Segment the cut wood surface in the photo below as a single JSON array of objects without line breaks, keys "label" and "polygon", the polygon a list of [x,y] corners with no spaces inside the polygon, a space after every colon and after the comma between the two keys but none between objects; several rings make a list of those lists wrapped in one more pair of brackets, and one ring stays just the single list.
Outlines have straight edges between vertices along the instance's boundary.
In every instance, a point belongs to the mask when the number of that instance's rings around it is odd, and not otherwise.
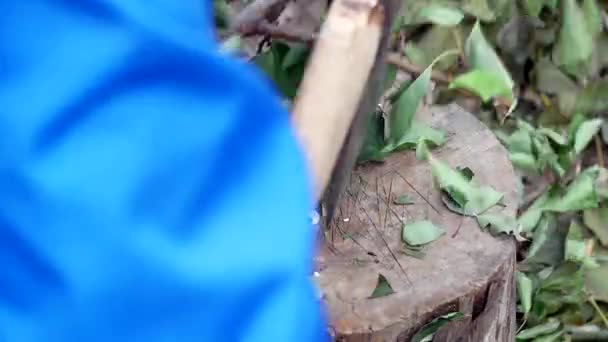
[{"label": "cut wood surface", "polygon": [[[465,314],[465,319],[452,322],[436,333],[434,341],[513,341],[515,330],[515,292],[514,279],[516,247],[513,237],[494,237],[481,230],[475,219],[450,212],[442,203],[439,192],[434,185],[428,163],[416,160],[413,150],[391,155],[384,164],[370,164],[359,167],[353,172],[347,191],[342,197],[327,239],[317,258],[318,281],[330,316],[330,331],[338,341],[408,341],[423,325],[440,316],[457,310]],[[505,195],[503,208],[493,208],[515,216],[517,204],[516,178],[506,151],[488,129],[472,115],[454,105],[429,109],[418,115],[419,119],[447,132],[449,137],[446,144],[434,151],[434,155],[454,167],[469,167],[480,184],[490,185]],[[424,258],[420,259],[402,254],[401,230],[403,222],[426,219],[447,230],[446,234],[426,247]],[[387,278],[396,293],[385,297],[368,299],[376,285],[380,273]],[[407,206],[391,204],[394,197],[408,194],[416,203]]]}]

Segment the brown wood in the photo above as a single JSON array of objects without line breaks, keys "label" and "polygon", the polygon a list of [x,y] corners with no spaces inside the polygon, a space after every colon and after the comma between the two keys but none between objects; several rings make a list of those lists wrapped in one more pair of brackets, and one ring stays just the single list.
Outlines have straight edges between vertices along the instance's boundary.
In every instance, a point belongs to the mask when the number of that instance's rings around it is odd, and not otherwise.
[{"label": "brown wood", "polygon": [[376,62],[376,56],[380,46],[385,18],[384,8],[379,0],[337,0],[332,4],[310,57],[294,103],[292,119],[298,138],[307,158],[309,168],[314,180],[314,197],[319,199],[329,181],[341,148],[346,138],[364,93],[368,79]]},{"label": "brown wood", "polygon": [[[377,52],[373,68],[365,88],[364,95],[360,100],[357,110],[339,154],[332,172],[331,177],[322,198],[323,226],[332,219],[336,206],[349,178],[363,144],[371,116],[376,109],[385,90],[384,88],[386,72],[386,55],[391,43],[390,30],[401,9],[402,0],[380,0],[384,11],[384,18],[382,35],[380,47]],[[341,100],[341,94],[336,97]]]},{"label": "brown wood", "polygon": [[[321,196],[333,208],[336,198],[333,194],[341,193],[343,174],[350,174],[363,141],[367,121],[381,95],[380,83],[384,80],[385,66],[385,55],[391,23],[397,12],[399,0],[337,0],[332,2],[326,19],[317,38],[295,101],[292,118],[296,133],[306,155],[314,183],[314,195],[318,200]],[[331,181],[327,196],[325,191]]]},{"label": "brown wood", "polygon": [[[330,329],[338,341],[407,341],[424,325],[439,316],[459,310],[466,315],[465,319],[451,323],[437,332],[434,341],[513,341],[515,329],[515,243],[512,237],[493,237],[480,229],[474,219],[462,217],[447,210],[441,201],[439,191],[434,187],[428,163],[417,161],[413,152],[403,152],[390,156],[384,164],[367,165],[357,168],[351,177],[347,192],[343,195],[325,246],[317,256],[318,280],[331,320]],[[449,140],[444,146],[434,151],[434,155],[454,167],[468,167],[472,169],[478,182],[490,185],[505,194],[505,208],[493,208],[515,216],[517,202],[516,179],[505,150],[490,131],[472,115],[453,105],[428,110],[417,116],[422,120],[448,132]],[[428,219],[447,230],[447,234],[425,248],[426,255],[422,260],[401,254],[401,233],[402,221]],[[385,297],[368,299],[375,287],[380,272],[389,280],[396,293]],[[401,206],[392,204],[392,199],[405,193],[415,200],[415,205]]]}]

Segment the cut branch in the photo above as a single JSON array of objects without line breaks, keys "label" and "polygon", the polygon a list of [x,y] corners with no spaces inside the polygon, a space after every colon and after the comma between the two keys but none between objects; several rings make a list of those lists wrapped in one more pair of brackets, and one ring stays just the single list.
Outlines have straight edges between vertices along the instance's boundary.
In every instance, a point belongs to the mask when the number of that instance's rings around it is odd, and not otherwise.
[{"label": "cut branch", "polygon": [[[254,25],[249,25],[240,29],[240,34],[244,36],[253,36],[257,35],[264,36],[270,36],[271,38],[284,40],[292,42],[298,42],[312,45],[317,38],[316,32],[306,32],[293,29],[289,27],[280,27],[265,21],[261,21]],[[424,69],[413,64],[404,59],[400,54],[394,52],[389,54],[385,57],[387,62],[410,74],[417,76],[424,72]],[[431,80],[444,84],[449,84],[451,81],[450,77],[439,71],[432,71]]]},{"label": "cut branch", "polygon": [[[395,66],[404,71],[414,75],[418,76],[424,72],[424,69],[410,63],[406,60],[401,57],[398,53],[392,53],[387,55],[387,62]],[[450,77],[438,71],[432,71],[431,79],[437,82],[445,84],[449,84],[451,81]]]},{"label": "cut branch", "polygon": [[262,20],[253,25],[242,26],[239,33],[244,37],[260,35],[258,36],[269,36],[275,39],[280,39],[293,42],[299,42],[308,44],[312,44],[316,38],[316,33],[314,32],[298,30],[284,26],[280,27],[270,23],[268,21]]},{"label": "cut branch", "polygon": [[274,21],[278,16],[288,1],[289,0],[255,0],[241,11],[234,19],[231,24],[232,30],[237,31],[247,30],[250,27],[254,27],[263,21]]}]

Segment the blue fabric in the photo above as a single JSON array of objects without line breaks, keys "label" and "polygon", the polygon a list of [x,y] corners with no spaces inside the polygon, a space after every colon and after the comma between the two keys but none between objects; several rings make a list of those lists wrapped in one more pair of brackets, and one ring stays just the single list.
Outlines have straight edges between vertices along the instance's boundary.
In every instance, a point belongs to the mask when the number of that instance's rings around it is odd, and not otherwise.
[{"label": "blue fabric", "polygon": [[287,115],[270,84],[251,68],[218,55],[212,32],[211,1],[197,0],[0,0],[0,342],[104,341],[320,341],[326,337],[310,277],[313,235],[307,219],[311,201],[305,165],[289,128]]}]

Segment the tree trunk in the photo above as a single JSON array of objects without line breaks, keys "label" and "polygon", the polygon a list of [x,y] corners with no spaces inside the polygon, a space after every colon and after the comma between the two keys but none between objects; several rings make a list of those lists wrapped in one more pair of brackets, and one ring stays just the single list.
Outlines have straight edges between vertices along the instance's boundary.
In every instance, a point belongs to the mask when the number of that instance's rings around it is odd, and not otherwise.
[{"label": "tree trunk", "polygon": [[[385,163],[358,167],[353,173],[346,192],[342,196],[327,239],[317,258],[318,280],[331,321],[330,329],[336,341],[410,341],[413,335],[433,319],[452,312],[461,312],[465,317],[449,323],[436,332],[433,341],[513,341],[515,330],[515,311],[516,299],[514,279],[516,247],[513,237],[492,237],[489,233],[482,231],[474,218],[461,216],[448,210],[441,201],[440,193],[434,185],[428,163],[416,160],[414,151],[408,151],[391,155]],[[470,114],[455,105],[430,109],[418,116],[421,120],[447,132],[449,142],[432,153],[453,167],[469,167],[480,184],[490,185],[504,194],[504,208],[492,208],[514,216],[517,208],[516,178],[506,151],[487,127]],[[427,219],[448,232],[424,249],[425,256],[421,259],[402,254],[401,229],[404,222]],[[380,273],[387,278],[395,293],[384,297],[369,299],[377,283]],[[414,205],[396,205],[392,203],[395,197],[407,195],[414,200]]]}]

